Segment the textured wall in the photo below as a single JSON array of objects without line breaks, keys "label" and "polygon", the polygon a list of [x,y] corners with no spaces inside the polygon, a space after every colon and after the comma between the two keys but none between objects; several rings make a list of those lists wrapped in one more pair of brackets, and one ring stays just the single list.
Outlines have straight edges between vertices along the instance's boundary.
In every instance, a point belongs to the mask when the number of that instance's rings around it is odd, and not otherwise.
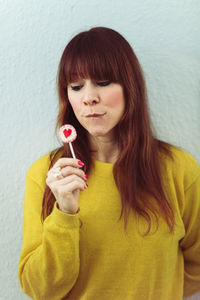
[{"label": "textured wall", "polygon": [[[189,152],[200,162],[200,118],[200,33],[200,2],[196,0],[147,0],[125,0],[121,1],[111,0],[70,0],[0,0],[0,89],[1,97],[0,106],[1,116],[0,120],[1,136],[1,170],[0,178],[1,184],[0,195],[1,199],[0,264],[0,299],[13,300],[29,299],[21,291],[17,277],[17,269],[22,240],[23,198],[24,194],[25,174],[32,162],[58,145],[57,141],[53,134],[57,111],[56,76],[58,63],[62,52],[66,44],[72,36],[82,30],[88,29],[93,26],[106,26],[117,30],[125,36],[132,45],[143,67],[146,77],[149,95],[149,100],[152,118],[158,137],[184,148]],[[200,299],[200,295],[196,295],[191,299]]]}]

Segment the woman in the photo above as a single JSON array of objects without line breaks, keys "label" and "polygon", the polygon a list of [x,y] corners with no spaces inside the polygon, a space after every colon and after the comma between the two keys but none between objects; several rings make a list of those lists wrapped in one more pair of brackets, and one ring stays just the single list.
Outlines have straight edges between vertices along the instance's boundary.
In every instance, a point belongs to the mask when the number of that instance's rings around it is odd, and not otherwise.
[{"label": "woman", "polygon": [[72,158],[68,144],[61,147],[42,157],[31,166],[26,176],[23,233],[23,243],[18,272],[20,284],[24,292],[34,299],[79,299],[83,300],[96,299],[179,300],[200,291],[200,167],[190,154],[181,149],[157,139],[153,133],[149,114],[144,76],[137,58],[128,42],[117,32],[108,28],[98,27],[81,33],[74,37],[65,48],[60,62],[58,76],[59,110],[56,130],[64,124],[71,124],[77,129],[77,139],[72,143],[77,159]]}]

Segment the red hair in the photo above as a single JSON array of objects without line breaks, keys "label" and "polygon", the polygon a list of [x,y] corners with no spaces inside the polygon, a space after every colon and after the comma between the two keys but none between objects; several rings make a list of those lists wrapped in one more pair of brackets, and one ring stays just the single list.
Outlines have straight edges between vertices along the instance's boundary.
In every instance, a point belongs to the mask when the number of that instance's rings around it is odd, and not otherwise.
[{"label": "red hair", "polygon": [[[68,99],[67,88],[68,84],[74,81],[78,78],[90,78],[96,80],[107,80],[118,83],[123,87],[125,102],[125,111],[120,121],[115,128],[116,138],[120,151],[118,158],[114,165],[113,172],[115,182],[121,197],[122,210],[119,221],[124,214],[125,226],[126,230],[130,210],[147,220],[149,226],[145,235],[148,234],[151,228],[151,217],[147,210],[151,211],[156,218],[158,225],[158,216],[162,214],[172,233],[174,226],[174,213],[165,193],[162,180],[161,163],[161,152],[173,160],[173,156],[169,144],[156,138],[150,118],[145,82],[143,72],[139,62],[133,50],[127,41],[117,32],[111,29],[103,27],[97,27],[80,33],[73,38],[65,48],[60,61],[58,72],[59,112],[55,132],[58,128],[67,123],[71,124],[77,129],[77,138],[73,143],[74,150],[77,158],[84,161],[85,165],[85,171],[88,175],[94,165],[91,156],[91,150],[89,144],[88,133],[77,120]],[[43,200],[41,217],[43,221],[51,212],[56,198],[46,184]],[[68,144],[50,152],[50,164],[49,169],[53,166],[57,159],[57,153],[62,157],[72,157]]]}]

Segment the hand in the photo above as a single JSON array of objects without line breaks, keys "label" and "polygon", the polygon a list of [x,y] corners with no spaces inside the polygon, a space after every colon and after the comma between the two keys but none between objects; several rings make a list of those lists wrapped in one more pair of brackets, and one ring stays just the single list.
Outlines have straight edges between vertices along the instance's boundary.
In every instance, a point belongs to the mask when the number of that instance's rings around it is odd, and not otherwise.
[{"label": "hand", "polygon": [[[65,213],[74,214],[76,213],[79,207],[78,202],[80,190],[85,190],[83,189],[87,188],[85,181],[88,179],[86,179],[84,171],[79,168],[83,167],[78,164],[79,159],[69,158],[60,158],[49,171],[47,175],[46,183],[49,187],[54,195],[58,203],[59,209]],[[60,175],[55,177],[55,170],[60,167],[61,169]]]}]

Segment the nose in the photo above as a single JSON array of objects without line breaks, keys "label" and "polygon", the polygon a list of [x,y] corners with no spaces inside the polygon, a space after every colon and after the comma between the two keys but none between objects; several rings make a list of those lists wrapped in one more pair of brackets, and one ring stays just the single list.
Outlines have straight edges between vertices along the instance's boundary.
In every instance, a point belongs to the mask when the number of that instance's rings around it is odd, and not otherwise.
[{"label": "nose", "polygon": [[89,84],[85,86],[83,97],[83,101],[84,103],[89,105],[98,103],[99,101],[99,97],[98,93],[96,89],[92,84]]}]

